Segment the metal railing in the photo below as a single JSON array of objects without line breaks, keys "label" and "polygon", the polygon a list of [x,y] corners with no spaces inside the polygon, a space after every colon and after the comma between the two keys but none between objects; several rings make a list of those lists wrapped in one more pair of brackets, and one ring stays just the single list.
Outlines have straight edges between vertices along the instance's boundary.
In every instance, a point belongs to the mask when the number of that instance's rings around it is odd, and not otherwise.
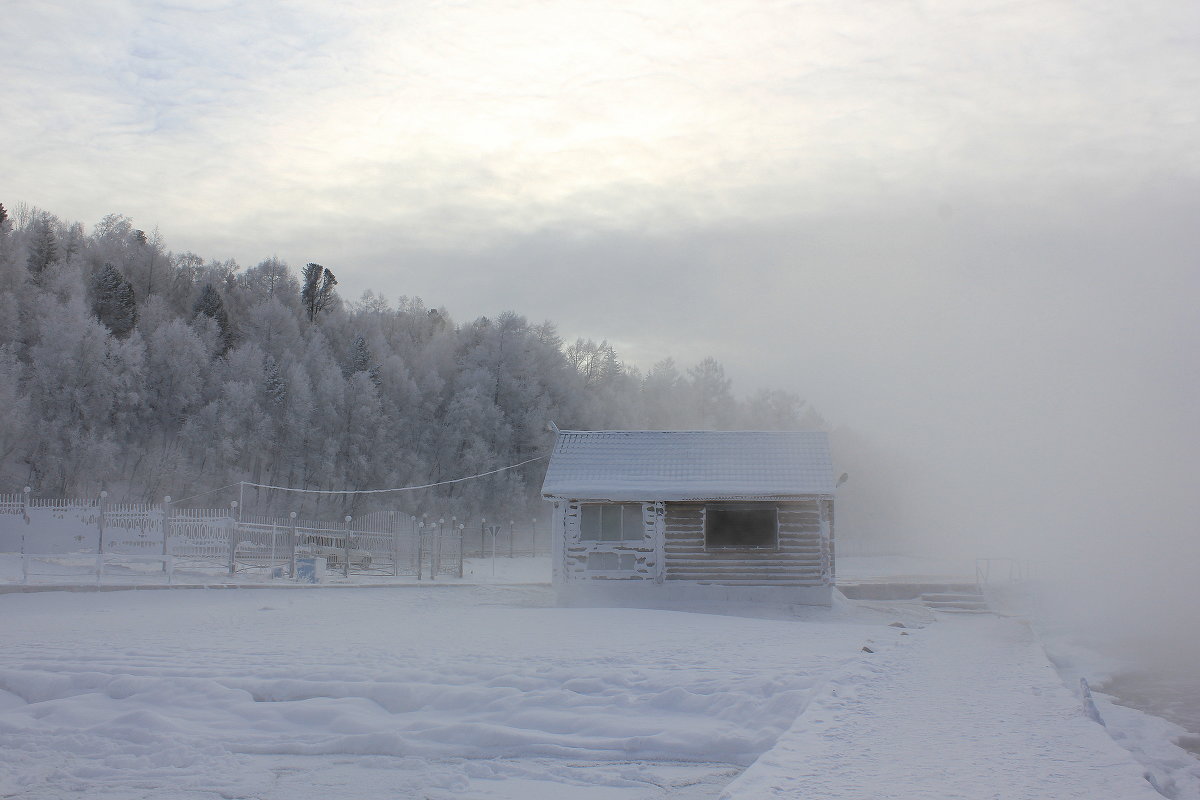
[{"label": "metal railing", "polygon": [[100,581],[116,564],[152,566],[170,582],[180,567],[233,576],[259,574],[269,578],[296,577],[298,558],[324,558],[330,572],[348,575],[411,576],[421,579],[463,575],[463,526],[400,524],[415,517],[390,513],[375,515],[356,525],[348,516],[340,524],[311,520],[247,516],[238,520],[235,509],[176,509],[170,505],[110,504],[103,500],[47,500],[24,495],[0,495],[0,550],[22,554],[22,581],[27,582],[35,569],[72,568],[77,576],[82,565]]},{"label": "metal railing", "polygon": [[994,583],[1013,583],[1025,581],[1031,579],[1033,575],[1033,562],[1025,559],[1009,558],[977,558],[975,563],[976,579],[977,585],[981,587]]}]

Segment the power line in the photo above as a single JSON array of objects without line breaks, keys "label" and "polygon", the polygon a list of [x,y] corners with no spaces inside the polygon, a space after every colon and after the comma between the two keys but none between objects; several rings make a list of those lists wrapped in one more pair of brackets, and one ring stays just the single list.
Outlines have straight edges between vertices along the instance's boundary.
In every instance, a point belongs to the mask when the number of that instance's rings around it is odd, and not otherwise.
[{"label": "power line", "polygon": [[540,456],[515,464],[474,475],[422,485],[382,489],[360,490],[322,490],[302,489],[261,484],[244,481],[231,486],[238,485],[266,489],[300,493],[345,495],[358,494],[372,494],[411,491],[430,488],[458,483],[484,477],[546,459],[550,456]]},{"label": "power line", "polygon": [[198,494],[177,500],[172,501],[174,505],[177,505],[203,496],[239,486],[238,482],[203,492]]}]

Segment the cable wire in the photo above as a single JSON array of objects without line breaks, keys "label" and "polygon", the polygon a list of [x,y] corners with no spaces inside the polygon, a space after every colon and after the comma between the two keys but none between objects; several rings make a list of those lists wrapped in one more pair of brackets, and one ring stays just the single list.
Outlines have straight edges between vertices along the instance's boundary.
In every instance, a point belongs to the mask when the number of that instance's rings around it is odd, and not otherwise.
[{"label": "cable wire", "polygon": [[257,488],[301,493],[346,495],[355,494],[372,494],[411,491],[453,484],[484,477],[546,459],[550,456],[540,456],[516,464],[510,465],[479,474],[422,485],[382,489],[360,490],[323,490],[301,489],[261,484],[244,481],[239,485]]}]

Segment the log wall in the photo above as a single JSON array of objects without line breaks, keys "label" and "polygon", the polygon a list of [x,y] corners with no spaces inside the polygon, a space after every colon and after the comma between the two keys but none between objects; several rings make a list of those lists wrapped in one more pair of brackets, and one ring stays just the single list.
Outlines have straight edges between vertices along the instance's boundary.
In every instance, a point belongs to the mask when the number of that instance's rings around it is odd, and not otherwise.
[{"label": "log wall", "polygon": [[825,500],[815,498],[811,500],[770,503],[778,509],[779,538],[777,550],[757,549],[705,550],[705,503],[665,503],[665,580],[684,581],[732,586],[822,586],[831,583],[831,509]]}]

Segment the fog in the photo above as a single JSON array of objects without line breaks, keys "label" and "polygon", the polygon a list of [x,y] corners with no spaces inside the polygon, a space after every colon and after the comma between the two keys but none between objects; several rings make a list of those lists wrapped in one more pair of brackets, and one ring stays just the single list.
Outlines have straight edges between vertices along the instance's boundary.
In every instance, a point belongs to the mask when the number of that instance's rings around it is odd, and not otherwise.
[{"label": "fog", "polygon": [[[852,480],[840,491],[839,536],[885,551],[1032,560],[1036,573],[1070,588],[1057,594],[1059,611],[1076,625],[1136,632],[1140,647],[1158,637],[1177,654],[1180,640],[1200,641],[1195,569],[1200,563],[1200,501],[1192,483],[1200,471],[1200,372],[1194,366],[1200,323],[1193,304],[1200,295],[1200,236],[1193,225],[1200,186],[1188,179],[1158,175],[1124,187],[1045,182],[1003,195],[869,197],[855,210],[688,228],[672,232],[550,231],[511,240],[481,253],[406,252],[396,262],[422,266],[405,272],[405,285],[424,284],[428,299],[481,310],[509,307],[558,322],[564,334],[609,338],[627,360],[644,368],[668,354],[685,363],[710,354],[720,359],[741,392],[767,385],[796,391],[829,421]],[[471,278],[438,294],[445,274]]]},{"label": "fog", "polygon": [[831,423],[852,476],[840,496],[839,535],[883,550],[1029,559],[1070,585],[1062,604],[1081,625],[1119,620],[1124,631],[1200,631],[1194,570],[1200,565],[1200,441],[1198,157],[1196,102],[1200,77],[1195,3],[1076,3],[874,6],[814,2],[775,7],[735,2],[699,14],[691,4],[649,3],[634,13],[600,4],[421,6],[403,13],[367,1],[333,19],[320,3],[261,13],[231,3],[124,4],[94,20],[51,3],[13,9],[22,37],[5,50],[13,79],[0,92],[14,124],[0,126],[11,196],[87,222],[121,212],[182,248],[250,265],[274,253],[294,266],[315,260],[336,270],[343,294],[418,295],[464,320],[509,310],[557,323],[564,338],[609,339],[626,362],[644,368],[669,355],[684,364],[715,355],[743,393],[770,386],[797,392]]}]

